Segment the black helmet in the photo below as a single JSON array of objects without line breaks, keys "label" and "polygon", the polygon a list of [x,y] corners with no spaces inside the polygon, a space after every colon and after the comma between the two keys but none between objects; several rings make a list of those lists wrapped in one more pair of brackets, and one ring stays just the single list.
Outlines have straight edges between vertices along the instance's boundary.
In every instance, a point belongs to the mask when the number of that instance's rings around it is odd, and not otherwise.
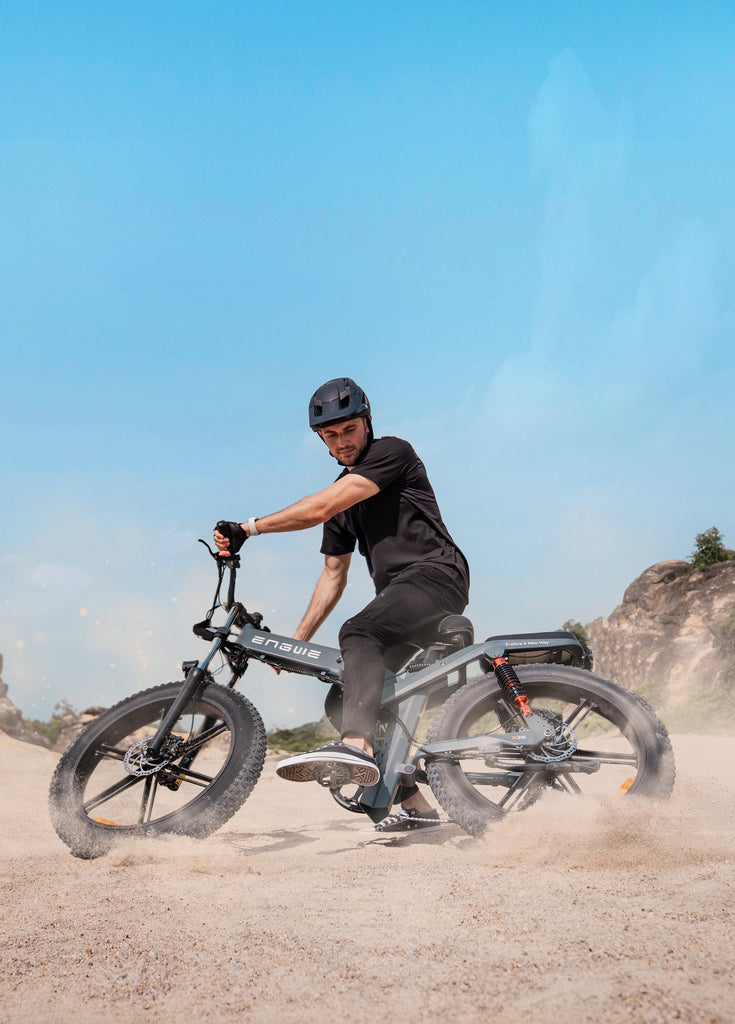
[{"label": "black helmet", "polygon": [[370,405],[365,393],[352,379],[344,377],[328,381],[315,392],[309,403],[309,426],[315,431],[327,426],[359,417],[370,418],[371,414]]}]

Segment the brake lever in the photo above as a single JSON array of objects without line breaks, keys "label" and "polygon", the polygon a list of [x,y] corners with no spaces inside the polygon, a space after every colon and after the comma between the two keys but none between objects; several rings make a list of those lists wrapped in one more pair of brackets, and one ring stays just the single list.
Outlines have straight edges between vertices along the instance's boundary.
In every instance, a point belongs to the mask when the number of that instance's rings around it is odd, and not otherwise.
[{"label": "brake lever", "polygon": [[240,555],[236,553],[227,556],[223,556],[218,552],[213,551],[208,542],[199,537],[197,541],[205,546],[213,559],[217,562],[217,564],[225,567],[240,568]]}]

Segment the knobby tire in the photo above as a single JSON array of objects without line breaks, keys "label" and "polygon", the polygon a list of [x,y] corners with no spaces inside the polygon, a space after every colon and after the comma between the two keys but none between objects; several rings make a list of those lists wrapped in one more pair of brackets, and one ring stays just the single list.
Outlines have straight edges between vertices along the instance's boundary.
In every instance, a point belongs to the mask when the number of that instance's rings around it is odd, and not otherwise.
[{"label": "knobby tire", "polygon": [[171,735],[183,744],[184,756],[173,756],[162,769],[146,775],[130,775],[122,761],[130,748],[152,738],[183,683],[175,682],[148,689],[123,700],[89,723],[62,755],[52,779],[49,796],[50,817],[57,834],[77,857],[92,858],[105,854],[120,837],[172,834],[196,837],[207,837],[229,820],[249,796],[262,771],[266,746],[265,728],[257,709],[239,692],[210,682],[183,713]]},{"label": "knobby tire", "polygon": [[[673,788],[675,776],[674,755],[666,730],[644,699],[603,678],[585,670],[555,665],[531,665],[516,668],[534,709],[543,708],[556,713],[577,732],[578,749],[561,768],[531,760],[527,755],[426,760],[426,774],[434,795],[451,819],[472,835],[481,836],[489,823],[502,817],[511,810],[521,810],[533,804],[549,789],[605,798],[618,795],[668,798]],[[431,742],[517,729],[493,673],[464,685],[439,710],[426,739]],[[584,766],[592,769],[590,775],[583,771]]]}]

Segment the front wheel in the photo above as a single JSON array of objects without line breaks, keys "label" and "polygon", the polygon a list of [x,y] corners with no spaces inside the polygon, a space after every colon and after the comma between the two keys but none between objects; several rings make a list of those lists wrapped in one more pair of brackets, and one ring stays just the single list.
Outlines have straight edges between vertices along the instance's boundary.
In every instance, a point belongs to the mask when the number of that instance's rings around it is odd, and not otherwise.
[{"label": "front wheel", "polygon": [[[523,810],[550,790],[604,798],[625,793],[664,798],[669,796],[674,786],[675,771],[673,751],[666,730],[645,701],[608,680],[584,670],[554,665],[523,666],[516,669],[534,711],[541,714],[553,725],[557,740],[534,752],[508,752],[472,757],[427,760],[426,772],[433,794],[450,817],[472,835],[481,835],[489,822],[499,819],[511,810]],[[517,728],[496,678],[492,673],[461,687],[439,710],[427,738],[428,742],[501,733]]]},{"label": "front wheel", "polygon": [[207,836],[224,824],[248,798],[262,770],[266,748],[265,728],[257,710],[242,694],[211,682],[190,702],[168,737],[158,759],[148,757],[146,743],[151,740],[183,684],[177,681],[143,691],[115,705],[90,723],[62,755],[52,779],[49,797],[50,816],[56,832],[76,856],[90,858],[105,854],[119,837],[171,833],[199,837]]}]

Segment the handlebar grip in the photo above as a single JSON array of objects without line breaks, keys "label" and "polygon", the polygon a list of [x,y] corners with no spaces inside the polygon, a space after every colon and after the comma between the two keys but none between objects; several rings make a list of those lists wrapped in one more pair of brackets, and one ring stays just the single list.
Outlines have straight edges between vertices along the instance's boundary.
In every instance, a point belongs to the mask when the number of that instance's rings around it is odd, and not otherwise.
[{"label": "handlebar grip", "polygon": [[229,553],[232,555],[239,551],[247,538],[247,535],[238,522],[220,520],[217,523],[215,529],[230,541],[229,548]]}]

